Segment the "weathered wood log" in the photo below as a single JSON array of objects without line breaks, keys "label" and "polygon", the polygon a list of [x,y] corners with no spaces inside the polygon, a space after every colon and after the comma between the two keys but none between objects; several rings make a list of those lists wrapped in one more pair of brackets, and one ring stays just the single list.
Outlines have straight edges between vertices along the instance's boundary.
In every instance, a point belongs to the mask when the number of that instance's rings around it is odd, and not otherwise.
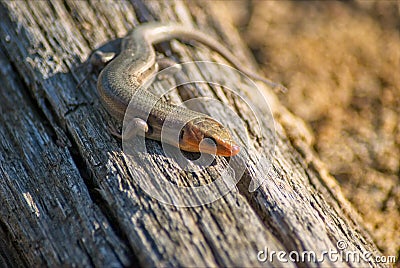
[{"label": "weathered wood log", "polygon": [[[280,262],[275,255],[274,262],[258,260],[266,255],[262,250],[292,252],[314,251],[320,258],[323,251],[336,250],[339,241],[349,250],[361,255],[369,251],[373,257],[380,253],[362,227],[361,219],[342,196],[339,188],[314,155],[310,146],[311,135],[301,121],[294,117],[279,104],[271,90],[260,84],[275,115],[275,131],[271,126],[271,118],[265,117],[254,119],[253,109],[265,115],[269,111],[263,107],[249,107],[238,97],[219,86],[203,84],[197,86],[197,93],[183,86],[168,95],[175,100],[184,100],[196,96],[213,96],[229,104],[241,117],[231,127],[238,129],[243,122],[248,129],[249,142],[245,151],[231,167],[235,171],[242,164],[243,174],[239,183],[228,193],[214,202],[200,206],[183,208],[165,204],[149,196],[137,183],[138,179],[146,182],[156,178],[182,185],[205,185],[217,180],[228,164],[228,159],[218,157],[212,166],[196,172],[186,172],[181,169],[175,159],[164,154],[159,142],[146,140],[147,152],[127,157],[118,141],[109,133],[106,122],[114,122],[100,103],[96,91],[96,78],[92,75],[79,89],[75,88],[87,71],[84,61],[93,49],[114,38],[123,36],[140,21],[154,19],[156,13],[158,21],[177,21],[200,28],[235,51],[245,64],[252,65],[248,53],[233,29],[209,15],[213,11],[195,2],[133,2],[39,1],[17,2],[0,2],[1,62],[0,73],[3,83],[0,93],[1,177],[0,196],[2,207],[0,214],[0,266],[137,266],[295,266],[293,262]],[[174,41],[171,48],[165,44],[158,47],[159,52],[171,54],[180,61],[201,60],[225,61],[221,57],[204,47],[194,48]],[[238,92],[254,99],[245,81],[239,80],[236,74],[223,68],[193,70],[189,68],[188,77],[205,77],[238,84]],[[323,263],[307,262],[296,264],[307,266],[380,266],[372,261],[351,262],[335,261],[326,257]],[[221,120],[230,116],[225,111],[214,106],[196,106],[200,111],[209,113]],[[177,202],[191,201],[194,205],[201,196],[177,195]],[[154,83],[156,87],[176,85],[173,79]],[[229,172],[224,178],[236,183],[235,172]],[[248,188],[261,181],[262,186],[250,193]],[[264,128],[258,129],[257,119]],[[258,162],[257,156],[267,156]]]}]

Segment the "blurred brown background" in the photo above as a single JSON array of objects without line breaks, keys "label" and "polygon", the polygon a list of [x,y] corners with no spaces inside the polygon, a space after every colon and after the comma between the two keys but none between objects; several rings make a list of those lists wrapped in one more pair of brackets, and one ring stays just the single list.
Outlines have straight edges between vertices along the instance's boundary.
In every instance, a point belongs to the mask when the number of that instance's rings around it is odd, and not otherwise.
[{"label": "blurred brown background", "polygon": [[400,256],[400,134],[399,130],[400,116],[400,5],[399,1],[366,1],[332,2],[307,1],[303,2],[275,1],[228,1],[215,3],[216,7],[240,29],[243,37],[253,51],[266,76],[287,86],[290,92],[280,96],[281,100],[291,111],[305,120],[315,133],[315,150],[341,185],[347,197],[363,217],[367,228],[384,255]]}]

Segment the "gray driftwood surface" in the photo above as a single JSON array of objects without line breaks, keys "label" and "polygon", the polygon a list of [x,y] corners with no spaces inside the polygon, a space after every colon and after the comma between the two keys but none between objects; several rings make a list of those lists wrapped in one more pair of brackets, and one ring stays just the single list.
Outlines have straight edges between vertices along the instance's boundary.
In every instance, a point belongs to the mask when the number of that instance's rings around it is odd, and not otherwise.
[{"label": "gray driftwood surface", "polygon": [[[198,27],[224,43],[248,66],[252,65],[248,52],[232,27],[214,17],[210,9],[195,2],[94,2],[68,1],[4,1],[0,3],[0,75],[1,79],[0,102],[0,203],[0,266],[91,266],[102,267],[139,266],[343,266],[378,266],[374,261],[357,263],[331,262],[326,259],[323,263],[259,262],[256,254],[261,250],[314,251],[318,254],[325,250],[336,250],[338,240],[347,243],[347,250],[362,253],[369,251],[373,256],[380,255],[378,250],[362,227],[361,219],[342,196],[340,190],[311,149],[312,137],[303,124],[280,105],[272,91],[261,84],[274,113],[276,125],[276,152],[270,170],[264,162],[257,166],[247,162],[243,178],[232,191],[213,203],[192,208],[181,208],[161,203],[149,196],[136,184],[128,170],[121,143],[108,132],[108,124],[116,125],[99,101],[96,91],[96,78],[94,74],[79,88],[75,87],[88,71],[83,63],[94,49],[104,43],[117,37],[122,37],[139,22],[156,19],[163,22],[176,21]],[[210,182],[227,160],[219,157],[212,169],[194,173],[177,172],[178,168],[174,160],[162,154],[160,143],[148,140],[148,154],[137,155],[131,165],[137,165],[137,176],[155,176],[183,184]],[[250,144],[248,151],[251,161],[256,153],[269,154],[258,142],[262,138],[270,142],[271,129],[259,134],[253,127],[255,123],[250,110],[237,99],[219,88],[199,85],[199,92],[184,90],[171,94],[172,99],[186,99],[197,95],[214,96],[226,102],[241,116],[249,130]],[[202,46],[193,47],[174,41],[157,47],[159,51],[174,54],[175,60],[186,61],[195,59],[225,62],[220,56]],[[225,111],[205,106],[200,109],[223,119]],[[248,192],[248,186],[253,179],[265,180],[255,192]],[[229,73],[213,70],[213,76],[230,77]]]}]

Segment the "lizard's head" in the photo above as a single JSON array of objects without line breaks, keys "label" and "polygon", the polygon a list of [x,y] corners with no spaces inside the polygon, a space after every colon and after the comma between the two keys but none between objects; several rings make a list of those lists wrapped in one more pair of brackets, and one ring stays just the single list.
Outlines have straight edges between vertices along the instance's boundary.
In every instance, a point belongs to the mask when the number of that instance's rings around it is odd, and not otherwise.
[{"label": "lizard's head", "polygon": [[219,155],[228,157],[233,156],[239,153],[240,148],[233,140],[229,131],[214,119],[201,117],[203,118],[197,118],[190,121],[182,128],[179,138],[179,145],[180,149],[191,152],[200,152]]}]

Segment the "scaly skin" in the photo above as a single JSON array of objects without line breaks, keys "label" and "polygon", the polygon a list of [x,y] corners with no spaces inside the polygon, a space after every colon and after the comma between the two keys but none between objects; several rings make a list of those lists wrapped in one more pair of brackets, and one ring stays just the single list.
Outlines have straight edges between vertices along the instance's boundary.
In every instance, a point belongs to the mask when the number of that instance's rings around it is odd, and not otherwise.
[{"label": "scaly skin", "polygon": [[[148,127],[146,137],[157,140],[161,140],[161,131],[163,127],[163,133],[174,133],[178,127],[182,128],[178,140],[170,135],[163,135],[163,141],[186,151],[199,152],[201,142],[201,152],[209,153],[224,156],[234,156],[241,150],[234,141],[228,130],[215,120],[207,115],[161,101],[154,95],[148,91],[139,88],[148,81],[157,70],[156,57],[153,44],[176,38],[188,40],[194,40],[204,44],[217,51],[241,71],[254,79],[261,80],[269,84],[274,84],[268,80],[241,67],[240,62],[224,47],[215,40],[200,31],[182,25],[170,24],[165,25],[153,22],[140,25],[123,39],[120,53],[100,73],[97,85],[98,91],[103,104],[114,117],[122,121],[132,98],[130,112],[134,112],[133,118],[141,118]],[[175,109],[176,113],[172,120],[165,120]]]}]

